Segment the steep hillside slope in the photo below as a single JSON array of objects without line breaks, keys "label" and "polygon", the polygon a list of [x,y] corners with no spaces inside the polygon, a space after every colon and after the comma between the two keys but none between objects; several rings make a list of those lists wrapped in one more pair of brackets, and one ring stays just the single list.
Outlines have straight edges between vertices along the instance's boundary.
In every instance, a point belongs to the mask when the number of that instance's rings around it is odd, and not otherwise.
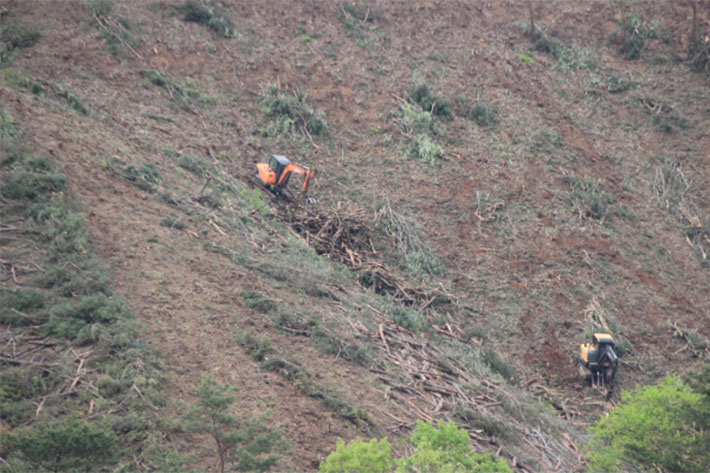
[{"label": "steep hillside slope", "polygon": [[[296,471],[315,471],[339,438],[406,436],[417,419],[452,418],[470,430],[478,450],[495,452],[520,471],[571,471],[580,467],[585,425],[619,399],[589,388],[577,373],[576,352],[593,328],[606,326],[617,339],[622,357],[618,385],[628,389],[707,360],[710,349],[710,103],[707,75],[691,72],[684,59],[690,26],[689,7],[640,2],[632,8],[612,2],[536,2],[535,22],[541,31],[534,42],[525,32],[529,19],[528,2],[424,2],[222,1],[215,4],[233,26],[213,29],[185,18],[184,1],[9,1],[2,5],[3,25],[27,25],[42,34],[35,45],[15,51],[2,63],[1,104],[34,153],[52,158],[67,176],[68,192],[80,202],[93,246],[112,274],[111,290],[125,298],[145,330],[142,337],[165,368],[163,417],[179,411],[205,372],[237,389],[234,413],[269,412],[272,424],[284,426],[291,452],[283,462]],[[249,182],[255,163],[279,153],[316,169],[311,193],[318,201],[307,208],[272,199]],[[627,60],[618,48],[626,42],[617,21],[635,14],[649,30],[639,59]],[[214,454],[172,431],[161,438],[180,452],[199,453],[195,465],[213,469]],[[710,11],[700,10],[700,26],[707,29]],[[2,284],[25,285],[9,274]],[[344,242],[337,249],[317,242]]]}]

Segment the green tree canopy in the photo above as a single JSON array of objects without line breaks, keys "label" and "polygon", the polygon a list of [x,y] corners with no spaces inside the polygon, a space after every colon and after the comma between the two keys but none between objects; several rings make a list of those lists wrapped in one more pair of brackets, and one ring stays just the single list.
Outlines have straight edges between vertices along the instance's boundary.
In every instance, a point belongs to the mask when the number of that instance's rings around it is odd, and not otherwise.
[{"label": "green tree canopy", "polygon": [[[408,457],[395,460],[396,473],[413,473],[418,472],[441,473],[513,473],[503,459],[494,459],[490,454],[480,455],[473,452],[468,434],[465,430],[458,427],[451,421],[445,423],[441,421],[435,426],[419,420],[409,442],[415,447],[413,453]],[[320,467],[320,473],[386,473],[391,471],[393,467],[390,444],[387,439],[378,440],[373,439],[366,443],[359,438],[346,445],[342,440],[338,439],[336,449]]]},{"label": "green tree canopy", "polygon": [[15,472],[64,472],[95,471],[103,466],[114,465],[119,461],[121,453],[117,448],[118,439],[114,433],[106,428],[74,418],[53,422],[38,422],[26,429],[19,430],[5,436],[2,440],[2,454],[14,460],[11,465],[0,469],[0,471]]},{"label": "green tree canopy", "polygon": [[186,431],[194,433],[207,434],[214,440],[217,452],[219,472],[223,473],[228,470],[234,471],[265,472],[276,466],[279,456],[272,451],[278,447],[286,447],[281,440],[282,428],[270,429],[263,423],[267,415],[235,417],[229,411],[234,398],[232,394],[233,388],[218,382],[209,375],[204,375],[196,391],[199,397],[196,403],[189,407],[189,412],[184,415]]},{"label": "green tree canopy", "polygon": [[589,446],[588,458],[591,472],[608,472],[627,471],[630,467],[645,472],[665,471],[690,473],[710,471],[710,448],[708,430],[710,415],[710,369],[706,364],[699,373],[691,373],[685,377],[686,382],[676,376],[668,376],[656,385],[640,387],[633,391],[622,393],[622,403],[609,413],[608,417],[599,419],[590,429],[593,436]]}]

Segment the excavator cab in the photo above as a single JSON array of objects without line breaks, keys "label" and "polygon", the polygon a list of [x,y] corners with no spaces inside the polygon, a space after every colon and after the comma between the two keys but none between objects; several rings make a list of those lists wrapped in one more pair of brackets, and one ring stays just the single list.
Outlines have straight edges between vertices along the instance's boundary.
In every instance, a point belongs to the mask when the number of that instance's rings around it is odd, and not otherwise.
[{"label": "excavator cab", "polygon": [[304,175],[302,189],[303,198],[307,198],[307,192],[312,171],[308,167],[298,164],[292,163],[289,159],[284,156],[278,155],[272,155],[267,163],[257,163],[254,173],[255,177],[260,184],[278,197],[286,187],[293,172]]},{"label": "excavator cab", "polygon": [[586,343],[581,345],[580,358],[580,362],[588,371],[591,376],[591,382],[592,386],[596,385],[602,387],[606,384],[612,385],[618,364],[618,358],[614,351],[615,343],[612,336],[607,333],[593,333],[591,343]]}]

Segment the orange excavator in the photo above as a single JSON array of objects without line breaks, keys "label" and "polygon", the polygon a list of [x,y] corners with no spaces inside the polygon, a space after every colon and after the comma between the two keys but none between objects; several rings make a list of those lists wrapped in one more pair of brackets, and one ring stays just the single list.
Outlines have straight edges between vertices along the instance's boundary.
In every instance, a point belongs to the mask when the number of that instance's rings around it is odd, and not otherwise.
[{"label": "orange excavator", "polygon": [[302,197],[311,201],[307,194],[312,171],[309,167],[294,163],[284,156],[276,155],[272,155],[268,163],[261,162],[256,164],[254,175],[259,184],[274,194],[277,198],[282,196],[284,190],[288,183],[292,173],[303,175],[302,193]]}]

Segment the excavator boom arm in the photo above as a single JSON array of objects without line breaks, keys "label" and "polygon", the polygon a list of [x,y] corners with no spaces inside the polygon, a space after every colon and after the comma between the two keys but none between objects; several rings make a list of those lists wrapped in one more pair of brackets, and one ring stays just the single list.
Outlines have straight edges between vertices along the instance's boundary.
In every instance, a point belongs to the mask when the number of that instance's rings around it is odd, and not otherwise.
[{"label": "excavator boom arm", "polygon": [[284,169],[276,185],[280,187],[287,181],[289,175],[292,173],[300,174],[304,176],[302,188],[302,194],[306,196],[312,171],[310,168],[294,163],[289,163]]}]

